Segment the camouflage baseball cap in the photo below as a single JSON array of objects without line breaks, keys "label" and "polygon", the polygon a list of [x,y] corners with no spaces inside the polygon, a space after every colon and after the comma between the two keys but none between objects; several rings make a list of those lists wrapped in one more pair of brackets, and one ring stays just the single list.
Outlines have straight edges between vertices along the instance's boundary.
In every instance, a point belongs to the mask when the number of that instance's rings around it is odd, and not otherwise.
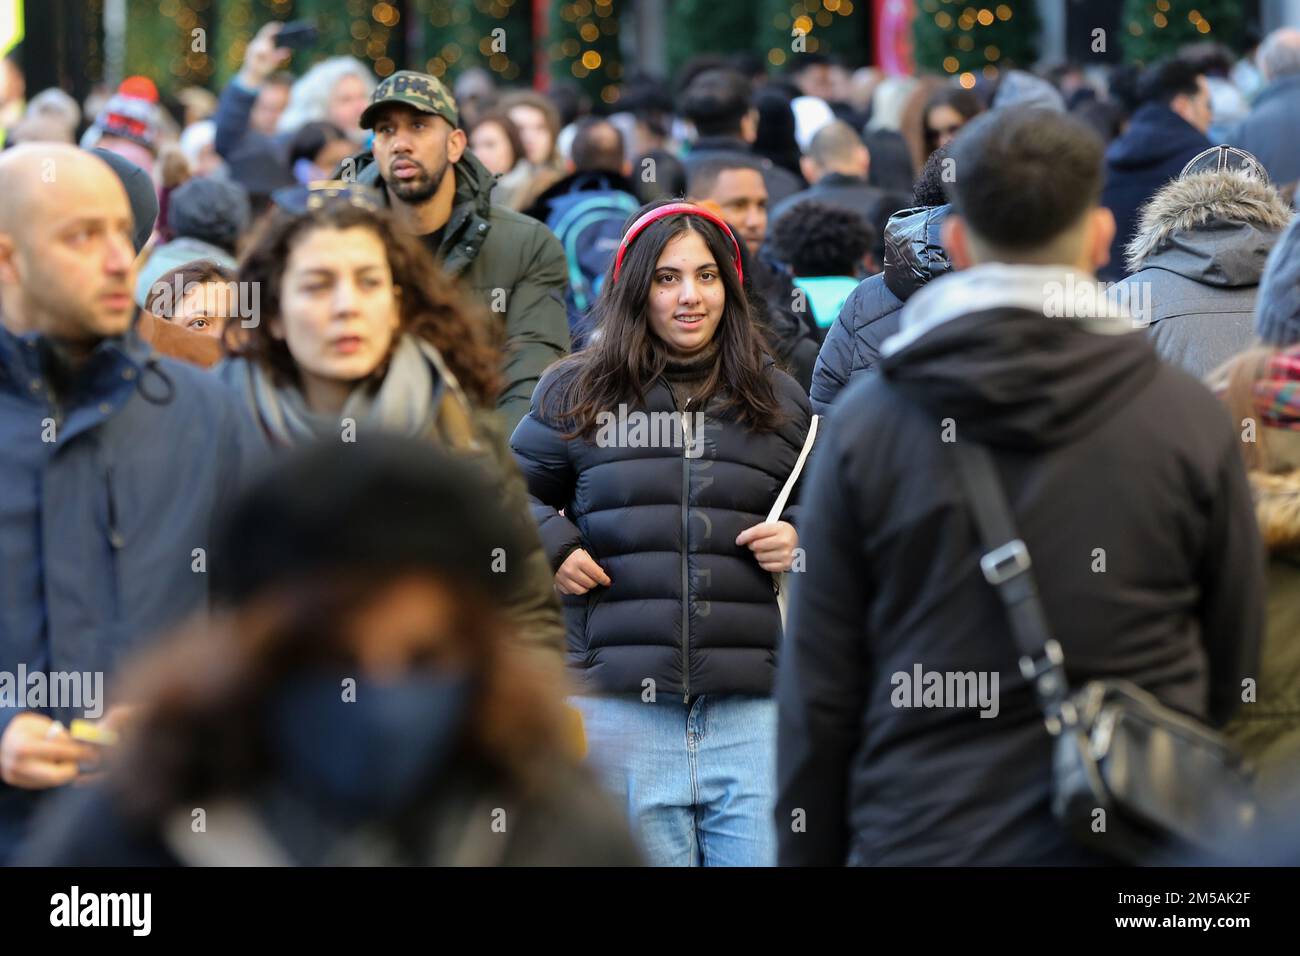
[{"label": "camouflage baseball cap", "polygon": [[372,129],[375,115],[382,106],[389,103],[404,104],[423,112],[444,117],[453,127],[458,126],[459,120],[457,106],[451,94],[439,80],[431,75],[412,71],[405,70],[394,73],[379,84],[372,95],[370,104],[361,115],[360,126],[364,129]]}]

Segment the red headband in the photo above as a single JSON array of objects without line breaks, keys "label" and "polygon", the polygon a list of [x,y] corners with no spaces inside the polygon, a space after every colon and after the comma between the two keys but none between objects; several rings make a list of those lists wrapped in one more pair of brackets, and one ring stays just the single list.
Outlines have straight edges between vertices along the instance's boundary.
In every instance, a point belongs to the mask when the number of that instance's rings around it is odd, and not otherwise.
[{"label": "red headband", "polygon": [[617,282],[625,252],[637,235],[654,222],[671,215],[686,214],[703,217],[718,226],[731,241],[735,252],[734,263],[739,281],[743,284],[743,274],[739,244],[731,230],[724,220],[696,204],[687,202],[674,202],[651,210],[639,217],[628,230],[621,242],[615,260],[613,278]]}]

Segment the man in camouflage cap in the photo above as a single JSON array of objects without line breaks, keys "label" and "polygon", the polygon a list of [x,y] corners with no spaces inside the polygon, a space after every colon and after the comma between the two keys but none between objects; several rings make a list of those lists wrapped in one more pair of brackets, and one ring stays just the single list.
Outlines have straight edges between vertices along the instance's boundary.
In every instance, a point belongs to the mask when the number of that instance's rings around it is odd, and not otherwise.
[{"label": "man in camouflage cap", "polygon": [[[467,146],[466,134],[460,129],[458,113],[453,97],[436,77],[411,71],[399,71],[386,79],[377,87],[360,119],[360,128],[375,130],[374,155],[392,198],[401,202],[394,205],[394,214],[420,236],[435,232],[445,203],[424,204],[442,191],[448,204],[455,189],[454,178],[449,181],[445,174],[461,157]],[[430,117],[442,117],[446,125],[432,121]]]},{"label": "man in camouflage cap", "polygon": [[363,129],[373,128],[373,118],[381,106],[387,103],[403,103],[423,112],[441,116],[456,128],[459,124],[458,110],[453,96],[438,79],[430,75],[407,70],[395,73],[380,83],[372,96],[371,103],[361,115],[360,124]]},{"label": "man in camouflage cap", "polygon": [[454,98],[436,77],[412,71],[399,71],[380,83],[360,119],[360,127],[373,130],[373,156],[365,153],[345,161],[340,177],[380,187],[399,228],[420,238],[446,271],[480,296],[496,321],[502,322],[505,342],[502,359],[504,385],[498,407],[508,433],[528,410],[532,392],[544,368],[568,352],[569,334],[564,302],[567,268],[563,248],[553,234],[540,222],[490,202],[495,178],[468,149]]}]

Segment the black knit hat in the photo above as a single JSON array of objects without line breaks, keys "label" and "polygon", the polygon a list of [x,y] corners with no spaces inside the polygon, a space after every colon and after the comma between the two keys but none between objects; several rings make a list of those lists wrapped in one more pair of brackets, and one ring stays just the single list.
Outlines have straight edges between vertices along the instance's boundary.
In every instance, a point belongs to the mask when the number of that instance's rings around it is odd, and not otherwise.
[{"label": "black knit hat", "polygon": [[117,154],[102,148],[96,148],[89,151],[109,166],[122,183],[127,196],[134,220],[133,245],[137,254],[143,249],[154,229],[159,211],[157,195],[149,174],[138,166]]},{"label": "black knit hat", "polygon": [[224,523],[213,557],[213,597],[236,605],[274,588],[324,573],[356,571],[366,573],[426,569],[499,601],[512,592],[528,545],[517,517],[503,515],[497,481],[477,464],[448,456],[425,441],[371,434],[353,443],[331,441],[305,446],[280,459],[243,494]]}]

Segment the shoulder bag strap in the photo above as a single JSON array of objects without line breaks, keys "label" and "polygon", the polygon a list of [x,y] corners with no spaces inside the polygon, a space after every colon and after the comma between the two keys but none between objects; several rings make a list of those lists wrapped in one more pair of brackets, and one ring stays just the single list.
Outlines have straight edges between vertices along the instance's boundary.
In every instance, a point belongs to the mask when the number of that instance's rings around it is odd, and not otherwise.
[{"label": "shoulder bag strap", "polygon": [[1008,614],[1013,638],[1021,655],[1020,668],[1026,678],[1033,681],[1040,705],[1050,722],[1056,720],[1067,691],[1062,648],[1052,637],[1037,593],[1031,560],[1025,543],[1018,535],[992,456],[984,446],[970,441],[959,441],[954,444],[958,471],[984,550],[980,563],[984,577],[996,590]]}]

